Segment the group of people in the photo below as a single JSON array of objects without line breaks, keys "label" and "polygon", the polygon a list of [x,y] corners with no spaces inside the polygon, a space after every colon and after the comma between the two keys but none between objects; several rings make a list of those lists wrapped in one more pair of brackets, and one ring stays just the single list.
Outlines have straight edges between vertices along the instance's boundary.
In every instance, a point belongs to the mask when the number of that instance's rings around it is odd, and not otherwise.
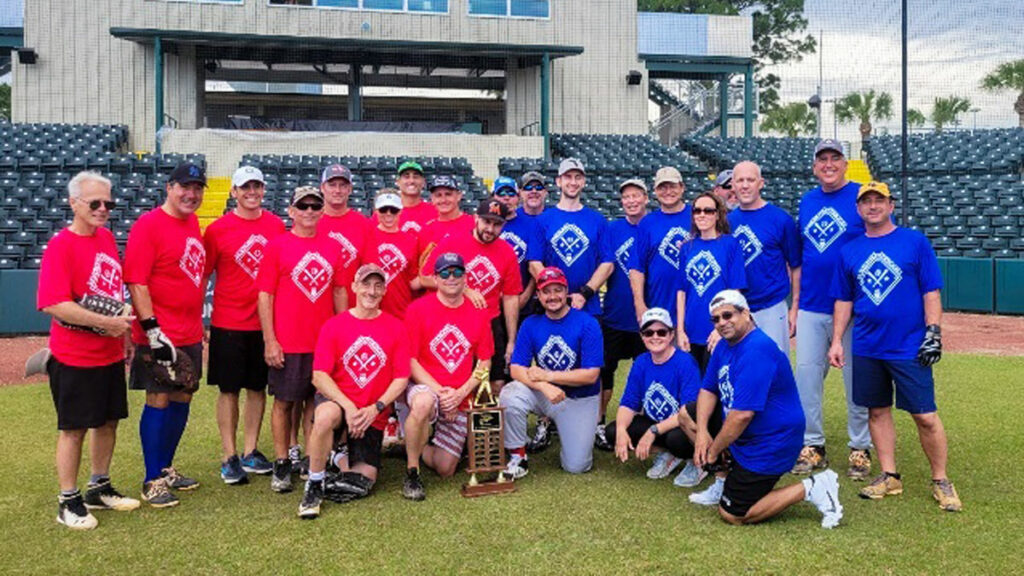
[{"label": "group of people", "polygon": [[[586,168],[577,158],[563,159],[557,172],[558,202],[547,206],[548,180],[538,172],[495,179],[492,195],[464,214],[459,183],[445,174],[427,180],[419,163],[400,164],[396,187],[377,191],[370,218],[349,207],[352,173],[337,163],[323,170],[320,185],[295,188],[288,211],[291,227],[262,207],[266,183],[258,168],[243,165],[231,178],[235,207],[201,233],[196,214],[207,181],[202,167],[182,163],[169,175],[164,203],[138,219],[131,230],[122,266],[107,220],[114,207],[109,180],[94,172],[76,174],[67,187],[74,221],[49,244],[41,266],[38,307],[52,316],[48,370],[57,417],[58,522],[79,530],[97,526],[90,509],[132,510],[141,504],[112,487],[109,472],[118,421],[128,416],[124,360],[130,361],[129,387],[146,391],[139,427],[143,457],[142,500],[154,507],[172,507],[199,482],[175,469],[174,456],[188,420],[192,392],[157,382],[143,356],[168,365],[186,353],[201,372],[204,340],[209,340],[208,383],[219,388],[216,411],[222,446],[221,479],[232,486],[268,474],[273,492],[292,492],[294,475],[304,478],[298,516],[316,518],[325,499],[341,502],[369,496],[378,477],[385,438],[400,429],[407,459],[402,495],[417,502],[427,497],[421,467],[449,477],[457,471],[469,434],[466,410],[480,383],[490,382],[504,407],[508,478],[527,476],[531,454],[546,448],[557,431],[561,468],[574,475],[592,469],[594,448],[609,450],[620,460],[654,458],[647,477],[664,479],[681,467],[673,483],[695,489],[711,474],[710,486],[688,497],[695,504],[717,506],[722,519],[735,524],[759,522],[804,499],[815,505],[828,529],[843,518],[836,473],[828,469],[822,418],[823,382],[830,365],[844,370],[850,443],[848,478],[868,480],[875,448],[880,471],[859,493],[873,500],[903,492],[896,464],[892,402],[912,415],[931,468],[931,492],[945,511],[962,508],[946,470],[946,437],[935,407],[931,365],[941,357],[941,275],[926,237],[892,223],[893,200],[886,184],[847,182],[845,152],[839,142],[823,139],[814,150],[813,171],[821,184],[803,195],[798,221],[761,197],[765,182],[756,163],[742,162],[718,175],[714,190],[686,202],[683,176],[672,166],[657,170],[653,191],[659,208],[649,212],[649,188],[642,179],[627,179],[619,188],[624,217],[611,221],[585,204]],[[89,293],[123,300],[128,291],[134,316],[104,316],[78,304]],[[620,361],[632,361],[614,421],[605,421]],[[267,390],[271,395],[272,459],[257,449]],[[84,497],[76,485],[85,433],[90,433],[90,479]],[[203,294],[213,281],[213,312],[208,337],[202,323]],[[802,482],[775,489],[781,475],[809,475]],[[796,336],[796,371],[789,363],[790,338]],[[538,418],[532,439],[527,428],[530,414]]]}]

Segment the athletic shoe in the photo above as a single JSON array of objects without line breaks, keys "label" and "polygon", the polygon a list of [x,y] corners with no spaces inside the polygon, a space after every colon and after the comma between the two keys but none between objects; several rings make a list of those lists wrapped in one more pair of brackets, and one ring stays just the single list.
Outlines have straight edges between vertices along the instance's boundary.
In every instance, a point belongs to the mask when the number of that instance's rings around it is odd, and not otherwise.
[{"label": "athletic shoe", "polygon": [[594,446],[599,449],[605,451],[614,451],[614,446],[609,443],[606,436],[605,426],[599,423],[596,428]]},{"label": "athletic shoe", "polygon": [[947,479],[941,480],[932,480],[932,492],[933,496],[939,503],[939,507],[943,510],[953,512],[958,512],[962,510],[962,503],[952,482]]},{"label": "athletic shoe", "polygon": [[503,474],[515,480],[525,477],[528,473],[528,459],[525,457],[518,454],[512,454],[506,466],[506,468]]},{"label": "athletic shoe", "polygon": [[140,501],[133,498],[125,497],[113,488],[109,480],[106,480],[98,484],[89,485],[85,494],[84,501],[86,509],[128,511],[134,510],[140,507]]},{"label": "athletic shoe", "polygon": [[422,501],[426,499],[425,488],[421,479],[418,468],[409,468],[407,471],[402,490],[403,497],[410,500],[417,501]]},{"label": "athletic shoe", "polygon": [[[839,500],[839,492],[838,476],[833,470],[826,470],[804,481],[806,493],[805,499],[813,504],[823,515],[821,526],[827,529],[836,528],[843,516],[843,508]],[[810,488],[806,487],[809,482]]]},{"label": "athletic shoe", "polygon": [[290,459],[277,459],[274,464],[270,485],[271,490],[277,493],[284,493],[291,492],[293,489],[291,474],[292,470],[292,464]]},{"label": "athletic shoe", "polygon": [[178,505],[180,501],[176,496],[169,491],[165,477],[161,477],[143,484],[142,499],[155,508],[161,508],[172,507]]},{"label": "athletic shoe", "polygon": [[188,491],[193,490],[199,487],[199,482],[192,478],[179,474],[174,467],[167,467],[162,470],[162,475],[167,481],[167,486],[172,489],[183,491]]},{"label": "athletic shoe", "polygon": [[288,457],[291,462],[292,466],[292,470],[297,470],[301,462],[301,453],[302,449],[301,445],[294,445],[289,448],[288,453]]},{"label": "athletic shoe", "polygon": [[668,477],[683,461],[666,451],[662,451],[656,456],[653,464],[645,475],[650,479],[662,479]]},{"label": "athletic shoe", "polygon": [[828,462],[824,446],[804,446],[795,464],[791,470],[791,474],[798,475],[805,475],[809,474],[815,470],[827,468]]},{"label": "athletic shoe", "polygon": [[84,503],[83,498],[80,492],[76,490],[73,496],[58,495],[58,513],[56,519],[58,523],[66,526],[71,529],[78,530],[87,530],[95,528],[98,524],[97,519],[89,513]]},{"label": "athletic shoe", "polygon": [[723,493],[725,480],[724,478],[716,477],[712,485],[704,491],[692,493],[687,497],[691,503],[706,506],[718,506]]},{"label": "athletic shoe", "polygon": [[303,496],[298,509],[298,517],[305,519],[314,519],[318,517],[320,513],[320,507],[323,500],[324,492],[324,481],[311,481],[306,483]]},{"label": "athletic shoe", "polygon": [[258,449],[254,449],[251,453],[242,456],[241,461],[241,466],[244,471],[251,474],[262,475],[267,475],[272,473],[273,465]]},{"label": "athletic shoe", "polygon": [[541,453],[551,445],[551,428],[553,428],[553,422],[546,418],[540,418],[537,422],[537,426],[533,438],[526,444],[526,451],[531,454]]},{"label": "athletic shoe", "polygon": [[683,469],[676,477],[673,482],[674,486],[691,488],[699,485],[707,475],[707,471],[694,465],[693,460],[687,460]]},{"label": "athletic shoe", "polygon": [[220,469],[220,475],[225,484],[232,485],[240,485],[248,483],[248,475],[237,455],[233,455],[227,460],[222,463]]},{"label": "athletic shoe", "polygon": [[871,469],[871,460],[870,451],[866,449],[851,449],[848,460],[847,478],[857,481],[864,481],[869,478]]},{"label": "athletic shoe", "polygon": [[300,460],[299,465],[297,469],[293,467],[293,473],[297,473],[302,480],[308,480],[309,472],[309,456],[307,455]]},{"label": "athletic shoe", "polygon": [[333,479],[324,490],[352,495],[358,498],[367,497],[373,485],[373,481],[359,473],[350,471],[348,472],[343,472]]},{"label": "athletic shoe", "polygon": [[399,445],[401,442],[399,431],[399,423],[397,418],[393,416],[390,416],[385,426],[383,435],[382,446],[382,450],[389,450],[395,446]]},{"label": "athletic shoe", "polygon": [[867,499],[878,500],[890,495],[900,495],[903,491],[902,480],[886,472],[882,472],[871,481],[871,483],[860,490],[859,497]]}]

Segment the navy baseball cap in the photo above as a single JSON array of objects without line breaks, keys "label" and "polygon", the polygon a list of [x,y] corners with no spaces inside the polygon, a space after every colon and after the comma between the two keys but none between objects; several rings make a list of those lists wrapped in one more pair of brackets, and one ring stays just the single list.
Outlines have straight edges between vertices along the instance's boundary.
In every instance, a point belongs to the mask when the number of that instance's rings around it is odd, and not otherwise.
[{"label": "navy baseball cap", "polygon": [[321,176],[321,183],[325,183],[330,180],[336,178],[342,178],[349,182],[352,182],[352,175],[350,170],[342,164],[331,164],[324,169]]},{"label": "navy baseball cap", "polygon": [[203,168],[192,163],[184,162],[175,167],[168,177],[168,182],[175,182],[179,184],[199,183],[205,187],[207,183],[205,171]]},{"label": "navy baseball cap", "polygon": [[428,188],[431,192],[436,188],[443,187],[455,190],[459,190],[459,186],[456,180],[451,175],[436,175],[431,178]]},{"label": "navy baseball cap", "polygon": [[440,272],[448,268],[454,268],[465,269],[465,264],[463,259],[459,254],[452,252],[447,252],[439,256],[434,263],[434,270],[435,274]]}]

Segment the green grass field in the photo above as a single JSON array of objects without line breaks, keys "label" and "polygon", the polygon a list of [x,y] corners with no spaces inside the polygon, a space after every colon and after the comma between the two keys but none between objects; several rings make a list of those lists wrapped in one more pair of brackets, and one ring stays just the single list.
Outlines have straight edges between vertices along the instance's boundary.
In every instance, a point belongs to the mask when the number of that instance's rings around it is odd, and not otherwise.
[{"label": "green grass field", "polygon": [[[1024,546],[1024,493],[1018,485],[1024,433],[1019,420],[1024,414],[1024,359],[950,355],[937,366],[938,402],[950,439],[950,472],[966,505],[963,514],[941,513],[930,496],[927,467],[909,417],[900,413],[898,455],[905,484],[905,494],[874,503],[856,498],[857,484],[842,480],[843,524],[830,532],[819,527],[819,514],[806,502],[759,526],[736,528],[723,524],[712,509],[692,506],[670,480],[648,481],[643,463],[618,464],[609,453],[598,452],[594,472],[572,478],[557,467],[557,447],[531,460],[531,471],[513,495],[464,500],[457,492],[465,475],[444,481],[427,472],[428,499],[422,503],[405,502],[400,495],[404,461],[388,458],[373,497],[345,505],[326,503],[320,520],[300,521],[295,515],[300,493],[271,494],[267,477],[256,478],[246,487],[226,487],[218,477],[219,444],[213,412],[215,390],[205,387],[197,397],[176,466],[203,483],[198,491],[181,495],[182,504],[175,509],[98,513],[99,529],[81,534],[55,524],[56,482],[53,467],[55,415],[46,385],[0,388],[5,417],[0,433],[5,472],[0,478],[0,574],[340,574],[513,574],[517,573],[628,574],[1009,574],[1022,572],[1016,553]],[[131,393],[131,417],[123,423],[112,470],[115,485],[136,498],[142,470],[137,425],[142,395]],[[837,472],[845,472],[845,422],[840,379],[834,370],[828,381],[826,424]],[[269,454],[269,427],[265,427],[261,446]]]}]

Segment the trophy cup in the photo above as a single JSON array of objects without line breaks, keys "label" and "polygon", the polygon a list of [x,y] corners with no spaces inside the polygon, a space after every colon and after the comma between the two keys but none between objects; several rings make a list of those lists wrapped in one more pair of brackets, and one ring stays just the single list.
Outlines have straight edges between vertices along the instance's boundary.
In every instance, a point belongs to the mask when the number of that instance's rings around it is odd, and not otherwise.
[{"label": "trophy cup", "polygon": [[[470,475],[470,481],[462,486],[461,494],[465,497],[473,497],[515,491],[514,479],[506,477],[503,473],[505,467],[503,407],[499,406],[494,398],[489,381],[482,381],[467,413],[468,429],[467,443],[469,458],[467,471]],[[478,475],[492,477],[488,480],[482,480]]]}]

